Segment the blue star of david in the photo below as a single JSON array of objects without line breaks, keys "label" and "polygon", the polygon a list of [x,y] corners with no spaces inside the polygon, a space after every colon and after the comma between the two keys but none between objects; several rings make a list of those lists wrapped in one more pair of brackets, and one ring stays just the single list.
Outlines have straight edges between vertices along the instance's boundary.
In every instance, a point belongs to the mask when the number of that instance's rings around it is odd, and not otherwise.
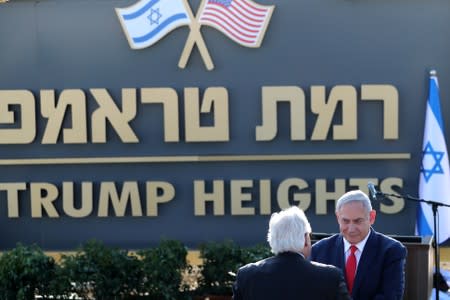
[{"label": "blue star of david", "polygon": [[147,18],[150,22],[150,25],[157,24],[158,26],[159,22],[159,21],[162,16],[163,15],[159,12],[159,8],[154,9],[152,8],[150,13]]},{"label": "blue star of david", "polygon": [[428,141],[422,153],[422,163],[420,171],[424,176],[427,183],[431,177],[435,174],[444,174],[443,169],[441,165],[441,161],[444,156],[444,152],[440,151],[435,151],[432,146]]}]

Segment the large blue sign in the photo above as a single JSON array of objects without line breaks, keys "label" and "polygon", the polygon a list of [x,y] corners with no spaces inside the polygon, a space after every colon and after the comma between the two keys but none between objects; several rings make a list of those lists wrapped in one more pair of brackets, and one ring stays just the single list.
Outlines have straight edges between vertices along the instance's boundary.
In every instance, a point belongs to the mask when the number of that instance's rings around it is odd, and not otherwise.
[{"label": "large blue sign", "polygon": [[[367,183],[372,182],[384,193],[417,195],[429,70],[437,69],[441,88],[442,110],[448,133],[450,54],[450,4],[445,1],[383,1],[373,2],[292,0],[230,0],[158,1],[20,1],[0,4],[0,224],[2,231],[0,249],[14,247],[17,242],[36,243],[46,249],[69,250],[92,238],[125,248],[141,248],[158,243],[161,238],[179,239],[193,248],[205,240],[232,239],[244,245],[264,242],[270,214],[292,204],[304,209],[315,232],[334,232],[338,230],[334,214],[335,199],[350,189],[367,190]],[[391,234],[411,235],[415,232],[416,204],[393,196],[372,203],[378,211],[375,229]]]}]

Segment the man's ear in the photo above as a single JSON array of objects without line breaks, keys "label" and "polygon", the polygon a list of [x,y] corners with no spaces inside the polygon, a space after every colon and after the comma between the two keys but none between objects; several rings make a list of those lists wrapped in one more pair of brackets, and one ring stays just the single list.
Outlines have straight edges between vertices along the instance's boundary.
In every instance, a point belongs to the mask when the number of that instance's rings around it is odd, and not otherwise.
[{"label": "man's ear", "polygon": [[305,241],[304,246],[301,252],[302,252],[305,258],[307,258],[309,257],[311,253],[312,243],[310,236],[310,234],[306,233],[305,236]]},{"label": "man's ear", "polygon": [[376,217],[376,212],[375,210],[371,210],[369,216],[369,220],[371,225],[374,224]]},{"label": "man's ear", "polygon": [[305,236],[305,242],[304,247],[310,246],[312,242],[311,241],[311,237],[309,233],[306,233]]}]

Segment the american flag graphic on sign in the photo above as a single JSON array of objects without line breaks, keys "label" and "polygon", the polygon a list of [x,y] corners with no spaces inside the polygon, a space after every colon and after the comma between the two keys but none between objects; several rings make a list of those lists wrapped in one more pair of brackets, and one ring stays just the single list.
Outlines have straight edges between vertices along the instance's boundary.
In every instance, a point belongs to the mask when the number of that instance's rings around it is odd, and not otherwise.
[{"label": "american flag graphic on sign", "polygon": [[261,43],[272,14],[274,6],[264,6],[256,3],[250,0],[204,0],[206,3],[201,12],[199,20],[200,24],[210,26],[215,28],[223,33],[231,39],[243,46],[250,47],[259,47]]}]

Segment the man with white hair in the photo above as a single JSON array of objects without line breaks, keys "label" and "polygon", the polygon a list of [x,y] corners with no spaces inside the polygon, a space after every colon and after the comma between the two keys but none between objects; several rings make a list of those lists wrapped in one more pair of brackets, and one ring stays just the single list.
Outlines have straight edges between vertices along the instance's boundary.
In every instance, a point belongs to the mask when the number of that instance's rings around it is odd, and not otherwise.
[{"label": "man with white hair", "polygon": [[359,190],[355,190],[346,193],[337,200],[335,212],[340,229],[340,233],[321,240],[312,247],[311,259],[320,262],[334,265],[344,271],[351,296],[355,300],[387,299],[391,300],[402,299],[405,285],[405,266],[407,250],[401,243],[387,236],[377,232],[371,227],[375,223],[376,211],[372,209],[370,200],[366,194]]},{"label": "man with white hair", "polygon": [[233,287],[233,300],[271,300],[318,299],[322,300],[333,299],[350,299],[342,272],[336,267],[308,261],[311,248],[311,227],[303,211],[294,206],[277,213],[272,214],[269,224],[268,241],[274,256],[265,259],[254,263],[247,264],[239,269]]}]

